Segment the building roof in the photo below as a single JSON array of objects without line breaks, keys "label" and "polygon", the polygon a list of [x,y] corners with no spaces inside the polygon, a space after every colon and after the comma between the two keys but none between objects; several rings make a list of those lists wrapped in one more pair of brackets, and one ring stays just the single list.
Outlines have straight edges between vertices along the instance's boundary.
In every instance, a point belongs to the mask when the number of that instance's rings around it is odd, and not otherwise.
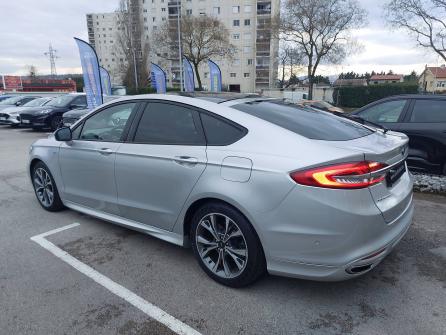
[{"label": "building roof", "polygon": [[437,78],[446,78],[446,67],[442,66],[440,67],[427,67],[428,70]]},{"label": "building roof", "polygon": [[372,81],[381,80],[401,80],[403,77],[403,75],[394,74],[392,75],[375,75],[371,76],[370,80]]}]

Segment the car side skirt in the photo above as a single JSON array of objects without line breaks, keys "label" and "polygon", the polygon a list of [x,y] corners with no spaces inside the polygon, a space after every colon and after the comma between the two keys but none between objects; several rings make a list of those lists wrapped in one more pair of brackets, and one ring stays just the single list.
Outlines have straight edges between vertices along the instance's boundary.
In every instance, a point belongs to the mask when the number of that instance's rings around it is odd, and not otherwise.
[{"label": "car side skirt", "polygon": [[64,201],[64,205],[69,208],[76,211],[101,219],[123,227],[138,231],[155,237],[168,242],[181,246],[186,246],[183,236],[172,232],[160,229],[159,228],[143,224],[114,215],[99,211],[68,201]]}]

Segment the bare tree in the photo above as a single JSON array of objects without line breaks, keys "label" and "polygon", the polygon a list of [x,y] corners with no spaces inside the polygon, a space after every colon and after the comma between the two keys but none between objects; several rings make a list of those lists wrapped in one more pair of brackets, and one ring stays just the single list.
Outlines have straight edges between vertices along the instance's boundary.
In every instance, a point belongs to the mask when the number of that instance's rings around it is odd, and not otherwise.
[{"label": "bare tree", "polygon": [[[200,91],[202,88],[202,84],[199,72],[199,67],[202,62],[213,57],[227,58],[231,59],[236,48],[229,42],[229,31],[225,26],[218,18],[201,15],[199,16],[182,16],[180,21],[181,29],[182,50],[184,54],[194,66],[198,84]],[[154,37],[154,44],[161,47],[158,56],[165,58],[171,58],[172,61],[177,61],[178,57],[175,53],[169,52],[171,48],[177,44],[178,39],[177,30],[172,28],[172,23],[176,24],[176,19],[171,22],[167,22],[160,27]]]},{"label": "bare tree", "polygon": [[344,59],[348,55],[356,51],[355,42],[350,33],[352,29],[359,28],[365,24],[367,14],[360,6],[357,0],[285,0],[283,9],[279,17],[275,21],[275,31],[279,34],[279,38],[295,46],[303,52],[307,69],[309,88],[309,99],[312,99],[314,79],[317,69],[321,62],[328,63],[338,63]]},{"label": "bare tree", "polygon": [[299,49],[294,48],[288,45],[282,45],[279,50],[279,54],[278,58],[282,73],[281,72],[280,86],[282,89],[285,85],[285,78],[289,74],[290,77],[293,76],[295,67],[302,64],[303,56]]},{"label": "bare tree", "polygon": [[148,75],[148,63],[149,43],[143,38],[143,25],[141,15],[140,5],[138,0],[120,0],[119,7],[116,12],[117,22],[117,34],[116,38],[117,44],[117,51],[123,60],[119,65],[119,70],[122,74],[122,79],[125,85],[136,89],[147,85]]},{"label": "bare tree", "polygon": [[27,66],[28,75],[32,81],[33,80],[36,79],[37,75],[38,75],[38,71],[36,66],[34,65],[27,65],[26,68]]},{"label": "bare tree", "polygon": [[442,59],[446,61],[446,0],[391,0],[385,5],[386,16],[389,22],[395,27],[404,29],[414,36],[419,46],[430,49],[437,53]]}]

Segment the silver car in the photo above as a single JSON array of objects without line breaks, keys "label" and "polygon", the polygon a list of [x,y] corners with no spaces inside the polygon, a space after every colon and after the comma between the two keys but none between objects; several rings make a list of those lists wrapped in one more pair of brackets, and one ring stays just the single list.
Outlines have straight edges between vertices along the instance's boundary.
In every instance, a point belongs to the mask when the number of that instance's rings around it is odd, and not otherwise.
[{"label": "silver car", "polygon": [[168,95],[143,95],[116,100],[100,107],[69,128],[61,128],[48,138],[35,141],[30,150],[29,170],[37,198],[44,209],[56,212],[66,207],[148,234],[181,246],[191,246],[200,265],[209,276],[222,284],[234,287],[250,284],[265,273],[324,281],[354,278],[372,269],[392,250],[408,230],[413,216],[412,179],[405,164],[408,148],[408,138],[403,134],[374,128],[325,112],[302,108],[282,101],[255,97],[244,98],[216,97],[203,99]]}]

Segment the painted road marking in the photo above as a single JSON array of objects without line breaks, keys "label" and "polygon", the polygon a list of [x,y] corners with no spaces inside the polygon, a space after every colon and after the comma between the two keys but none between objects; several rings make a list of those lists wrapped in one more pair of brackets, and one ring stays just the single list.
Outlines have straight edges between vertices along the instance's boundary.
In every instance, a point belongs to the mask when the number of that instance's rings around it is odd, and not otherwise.
[{"label": "painted road marking", "polygon": [[126,301],[140,310],[151,318],[163,324],[178,334],[185,335],[202,335],[191,327],[167,313],[158,307],[145,300],[123,286],[113,281],[109,278],[103,275],[91,267],[83,263],[49,241],[45,237],[79,226],[79,223],[75,223],[59,228],[31,237],[31,240],[35,242],[47,250],[60,259],[108,290]]}]

